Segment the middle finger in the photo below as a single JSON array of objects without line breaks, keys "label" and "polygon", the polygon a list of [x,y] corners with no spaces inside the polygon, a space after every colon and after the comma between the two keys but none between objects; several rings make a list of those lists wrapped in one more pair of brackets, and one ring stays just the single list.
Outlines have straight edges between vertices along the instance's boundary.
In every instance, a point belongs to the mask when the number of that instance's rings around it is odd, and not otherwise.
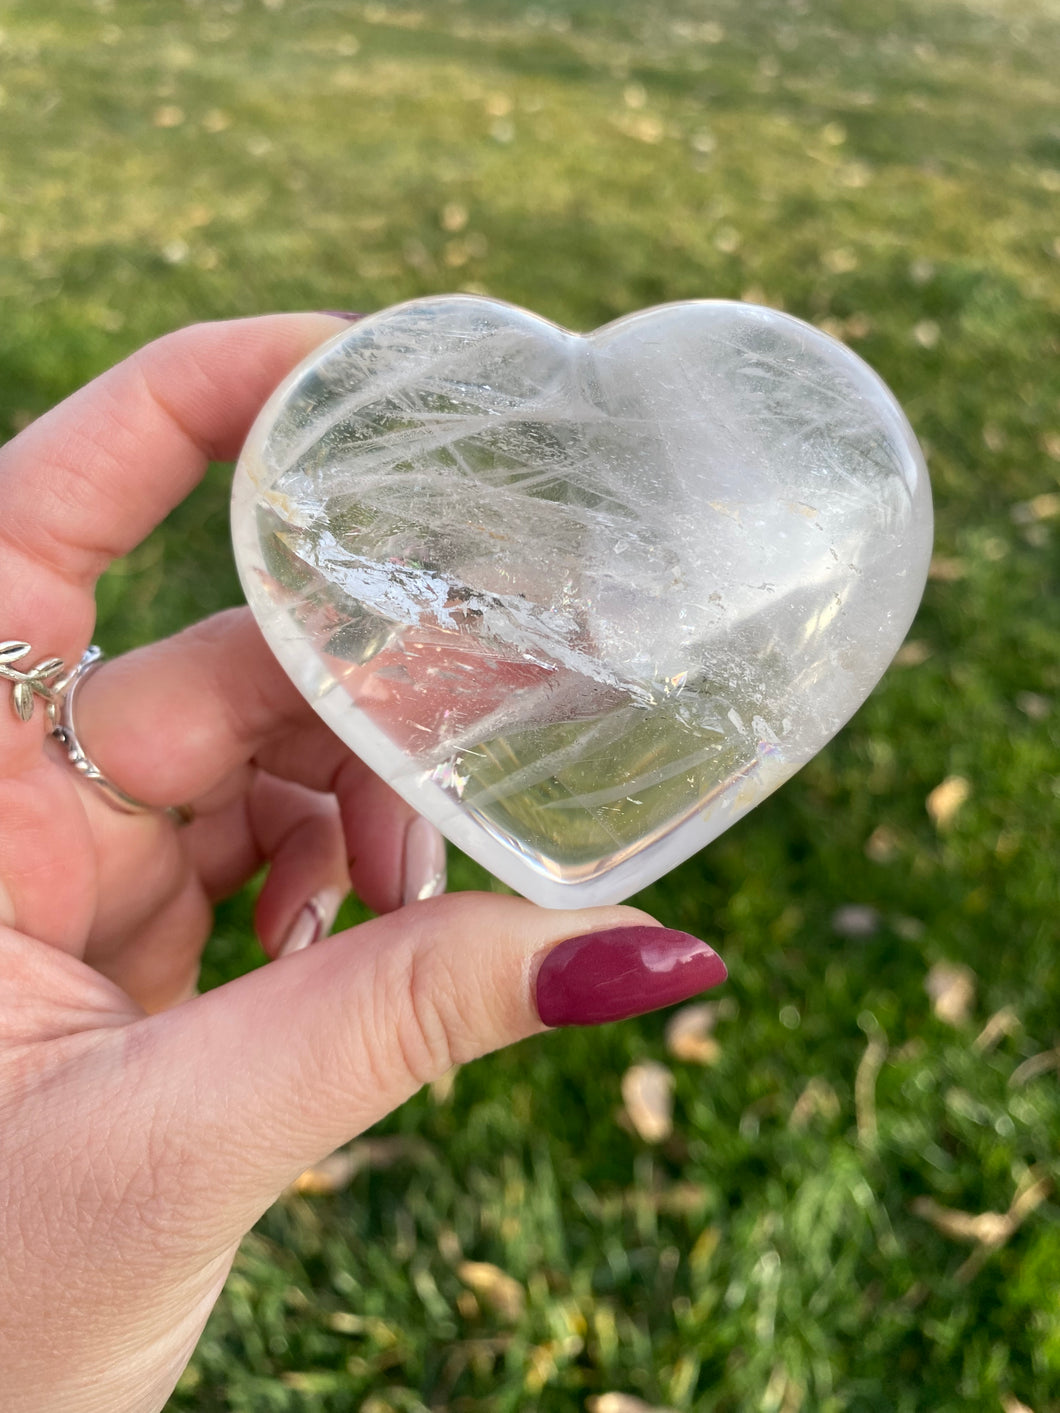
[{"label": "middle finger", "polygon": [[[247,833],[247,815],[241,818],[239,800],[245,800],[252,765],[262,765],[271,775],[338,797],[350,876],[360,897],[377,912],[393,909],[428,886],[422,878],[409,890],[430,860],[440,873],[443,850],[439,839],[424,840],[425,826],[409,839],[416,812],[353,754],[314,713],[277,662],[247,609],[223,612],[172,637],[104,664],[81,685],[78,701],[78,731],[90,754],[105,775],[127,793],[157,807],[190,802],[206,818],[229,806],[230,833],[201,821],[189,830],[212,893],[220,893],[226,876],[244,879],[257,846]],[[198,847],[206,837],[216,853]]]}]

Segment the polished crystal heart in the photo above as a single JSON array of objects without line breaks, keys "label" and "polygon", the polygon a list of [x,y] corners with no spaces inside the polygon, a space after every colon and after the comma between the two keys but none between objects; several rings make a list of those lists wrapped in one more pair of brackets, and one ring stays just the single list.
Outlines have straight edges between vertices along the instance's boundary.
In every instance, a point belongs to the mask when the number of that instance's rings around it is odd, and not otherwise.
[{"label": "polished crystal heart", "polygon": [[931,545],[931,498],[923,460],[909,426],[885,384],[847,348],[806,324],[769,309],[729,302],[689,302],[643,311],[583,337],[492,299],[456,295],[412,301],[364,319],[316,352],[274,395],[251,432],[237,470],[232,507],[236,553],[247,598],[273,651],[332,730],[455,843],[516,890],[549,907],[621,900],[711,841],[819,751],[864,700],[904,637],[922,592]]}]

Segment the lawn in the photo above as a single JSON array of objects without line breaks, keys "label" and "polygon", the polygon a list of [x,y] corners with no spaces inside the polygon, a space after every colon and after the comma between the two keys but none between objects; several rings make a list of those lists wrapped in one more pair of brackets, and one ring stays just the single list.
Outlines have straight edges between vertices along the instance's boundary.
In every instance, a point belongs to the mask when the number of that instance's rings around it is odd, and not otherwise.
[{"label": "lawn", "polygon": [[[284,308],[369,309],[430,291],[484,290],[585,330],[648,303],[711,295],[770,302],[845,338],[895,389],[928,453],[937,504],[937,553],[922,611],[896,663],[850,727],[798,777],[710,848],[637,899],[666,922],[716,943],[732,977],[708,1014],[657,1015],[597,1030],[550,1035],[471,1066],[418,1096],[347,1156],[281,1198],[247,1241],[171,1409],[208,1413],[499,1413],[528,1409],[633,1413],[639,1407],[742,1413],[1060,1411],[1060,373],[1060,16],[1053,0],[577,0],[351,3],[8,0],[0,19],[0,417],[9,433],[147,338],[187,321]],[[194,497],[101,585],[98,640],[115,652],[240,599],[227,537],[228,468],[216,467]],[[259,961],[245,897],[222,908],[204,975],[211,985]],[[673,1120],[654,1135],[639,1132],[630,1092],[647,1064],[672,1077]],[[452,887],[490,886],[475,865],[453,860]]]}]

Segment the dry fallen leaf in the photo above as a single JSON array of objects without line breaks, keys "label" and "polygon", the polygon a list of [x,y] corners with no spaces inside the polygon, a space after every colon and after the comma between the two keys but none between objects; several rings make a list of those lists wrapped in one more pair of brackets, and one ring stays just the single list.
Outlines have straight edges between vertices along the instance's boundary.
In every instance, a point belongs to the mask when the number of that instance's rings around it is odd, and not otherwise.
[{"label": "dry fallen leaf", "polygon": [[905,667],[912,667],[919,666],[930,658],[932,651],[930,644],[922,640],[909,639],[900,647],[893,660],[894,666]]},{"label": "dry fallen leaf", "polygon": [[564,1364],[581,1352],[584,1342],[580,1335],[568,1336],[550,1340],[534,1346],[527,1352],[528,1367],[524,1368],[524,1389],[531,1394],[537,1394],[557,1376],[561,1360]]},{"label": "dry fallen leaf", "polygon": [[655,1198],[655,1205],[659,1212],[676,1216],[692,1217],[701,1216],[709,1205],[710,1199],[710,1190],[703,1185],[689,1181],[675,1183],[670,1187],[659,1191]]},{"label": "dry fallen leaf", "polygon": [[1003,1413],[1032,1413],[1034,1411],[1013,1394],[1003,1394],[1001,1397],[1001,1404]]},{"label": "dry fallen leaf", "polygon": [[153,120],[154,126],[162,128],[171,128],[181,125],[185,119],[184,111],[179,106],[167,104],[159,107],[154,111]]},{"label": "dry fallen leaf", "polygon": [[876,1086],[879,1074],[888,1056],[888,1043],[882,1030],[876,1030],[869,1035],[866,1047],[856,1069],[854,1090],[856,1126],[859,1141],[863,1146],[871,1148],[876,1142],[878,1134],[876,1102]]},{"label": "dry fallen leaf", "polygon": [[934,555],[930,563],[928,576],[932,581],[949,583],[956,582],[964,578],[967,571],[967,567],[964,561],[958,558],[941,555]]},{"label": "dry fallen leaf", "polygon": [[1010,1087],[1019,1087],[1031,1080],[1054,1069],[1060,1070],[1060,1046],[1030,1057],[1017,1066],[1008,1079]]},{"label": "dry fallen leaf", "polygon": [[951,825],[959,811],[971,796],[971,786],[968,780],[960,776],[950,776],[945,779],[928,794],[925,804],[926,810],[938,830],[945,830]]},{"label": "dry fallen leaf", "polygon": [[300,1194],[319,1195],[335,1193],[345,1188],[363,1165],[356,1154],[348,1149],[341,1149],[329,1155],[317,1164],[303,1172],[291,1185],[291,1190]]},{"label": "dry fallen leaf", "polygon": [[856,903],[843,905],[834,911],[831,920],[832,929],[837,935],[853,939],[865,939],[871,937],[880,929],[880,915],[877,909],[869,905]]},{"label": "dry fallen leaf", "polygon": [[911,1205],[913,1213],[928,1221],[944,1235],[954,1239],[974,1242],[977,1248],[956,1272],[956,1279],[963,1283],[971,1279],[979,1272],[991,1253],[1007,1242],[1026,1218],[1046,1200],[1052,1185],[1049,1177],[1032,1168],[1023,1174],[1007,1213],[989,1212],[973,1214],[947,1208],[926,1196],[915,1199]]},{"label": "dry fallen leaf", "polygon": [[659,143],[665,135],[665,126],[656,115],[639,113],[619,116],[612,120],[615,127],[627,136],[652,145]]},{"label": "dry fallen leaf", "polygon": [[1044,492],[1027,501],[1014,504],[1011,509],[1011,517],[1015,524],[1026,525],[1060,516],[1060,493],[1052,492]]},{"label": "dry fallen leaf", "polygon": [[511,1276],[492,1263],[473,1261],[464,1261],[457,1268],[457,1275],[480,1299],[503,1318],[513,1322],[519,1319],[525,1306],[525,1291],[522,1285]]},{"label": "dry fallen leaf", "polygon": [[658,1405],[651,1405],[636,1396],[617,1392],[608,1392],[588,1398],[586,1406],[590,1413],[676,1413],[676,1410]]},{"label": "dry fallen leaf", "polygon": [[809,1080],[793,1107],[789,1120],[790,1127],[797,1131],[804,1130],[813,1119],[819,1117],[829,1121],[836,1118],[840,1111],[840,1102],[832,1085],[821,1076],[815,1076]]},{"label": "dry fallen leaf", "polygon": [[445,1261],[454,1266],[463,1259],[463,1249],[458,1235],[451,1227],[443,1226],[439,1231],[436,1242],[439,1253]]},{"label": "dry fallen leaf", "polygon": [[984,1054],[995,1048],[1002,1039],[1018,1032],[1021,1028],[1021,1023],[1015,1009],[1007,1005],[995,1013],[989,1018],[974,1042],[974,1048]]},{"label": "dry fallen leaf", "polygon": [[466,206],[456,201],[448,202],[443,208],[440,217],[440,224],[445,231],[451,233],[457,233],[461,231],[468,225],[469,213]]},{"label": "dry fallen leaf", "polygon": [[1018,709],[1030,719],[1037,722],[1044,721],[1051,713],[1053,706],[1051,699],[1041,694],[1033,692],[1019,692],[1015,698],[1015,703]]},{"label": "dry fallen leaf", "polygon": [[452,1096],[460,1066],[455,1064],[441,1076],[430,1084],[429,1088],[430,1096],[435,1103],[441,1105],[447,1103]]},{"label": "dry fallen leaf", "polygon": [[334,1152],[302,1173],[287,1190],[306,1195],[324,1195],[337,1192],[345,1188],[362,1169],[384,1169],[407,1158],[418,1162],[431,1155],[430,1145],[412,1136],[396,1135],[376,1138],[358,1140]]},{"label": "dry fallen leaf", "polygon": [[885,864],[893,860],[900,853],[901,843],[899,835],[890,827],[884,824],[877,826],[866,842],[864,849],[866,856],[875,863]]},{"label": "dry fallen leaf", "polygon": [[993,1247],[1002,1245],[1012,1234],[1017,1225],[1009,1214],[990,1211],[974,1214],[947,1208],[928,1197],[918,1197],[912,1204],[913,1213],[928,1221],[942,1234],[956,1240],[970,1241]]},{"label": "dry fallen leaf", "polygon": [[1035,1169],[1031,1169],[1025,1175],[1018,1187],[1010,1208],[1010,1214],[1020,1223],[1044,1202],[1051,1190],[1051,1180],[1048,1175],[1038,1173]]},{"label": "dry fallen leaf", "polygon": [[645,1061],[632,1066],[622,1078],[622,1094],[626,1113],[639,1136],[649,1143],[664,1142],[673,1132],[673,1094],[674,1080],[670,1071],[658,1061]]},{"label": "dry fallen leaf", "polygon": [[969,1018],[975,999],[976,991],[975,976],[971,969],[963,964],[941,961],[931,967],[925,980],[925,988],[932,1002],[935,1015],[944,1023],[954,1026],[963,1025]]},{"label": "dry fallen leaf", "polygon": [[717,1020],[718,1011],[716,1003],[702,1002],[683,1006],[671,1016],[666,1026],[665,1037],[667,1049],[672,1056],[685,1061],[706,1065],[714,1064],[721,1054],[720,1046],[711,1033]]}]

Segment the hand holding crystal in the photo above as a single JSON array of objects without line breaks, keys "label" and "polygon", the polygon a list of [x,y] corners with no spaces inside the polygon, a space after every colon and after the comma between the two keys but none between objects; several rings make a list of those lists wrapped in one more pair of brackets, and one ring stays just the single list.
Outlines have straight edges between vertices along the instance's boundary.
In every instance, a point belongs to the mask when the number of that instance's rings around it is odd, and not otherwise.
[{"label": "hand holding crystal", "polygon": [[[610,1018],[678,999],[722,978],[724,970],[712,950],[627,908],[545,913],[517,898],[466,894],[441,899],[444,858],[439,838],[327,729],[289,682],[245,609],[222,613],[168,640],[97,665],[77,682],[76,737],[102,777],[140,808],[130,812],[76,770],[50,732],[52,708],[93,637],[95,580],[112,560],[130,551],[196,483],[210,458],[232,459],[265,398],[299,360],[342,326],[326,315],[289,315],[186,329],[148,346],[29,427],[0,452],[0,1126],[0,1405],[23,1413],[152,1410],[162,1408],[216,1298],[242,1234],[290,1180],[450,1066],[555,1023]],[[266,866],[255,919],[270,965],[201,997],[194,991],[213,904]],[[314,947],[351,885],[380,917]],[[641,979],[635,996],[608,990],[607,957]],[[173,806],[190,806],[190,824],[174,818]]]}]

